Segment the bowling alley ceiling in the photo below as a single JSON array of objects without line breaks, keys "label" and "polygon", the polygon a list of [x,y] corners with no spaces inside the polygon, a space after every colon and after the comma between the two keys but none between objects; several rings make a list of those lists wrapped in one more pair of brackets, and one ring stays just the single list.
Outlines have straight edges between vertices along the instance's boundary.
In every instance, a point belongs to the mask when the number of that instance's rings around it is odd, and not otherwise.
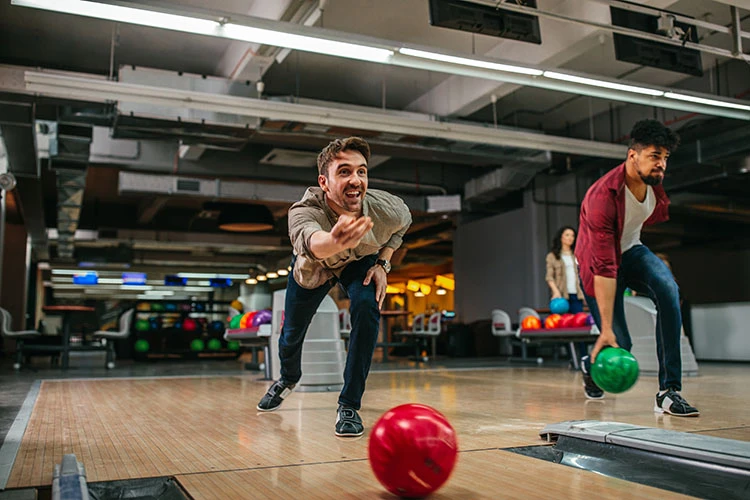
[{"label": "bowling alley ceiling", "polygon": [[[741,0],[584,0],[464,1],[457,5],[496,9],[532,24],[507,28],[504,36],[464,24],[464,31],[441,26],[434,10],[449,0],[224,0],[175,0],[158,4],[169,13],[201,8],[229,20],[246,16],[285,22],[299,30],[333,30],[349,42],[385,42],[541,69],[537,78],[500,81],[484,73],[453,74],[438,63],[384,64],[29,8],[0,1],[0,128],[13,172],[20,178],[12,213],[23,216],[42,257],[105,256],[124,244],[143,265],[212,263],[234,269],[256,263],[271,267],[290,254],[285,215],[290,203],[316,181],[315,154],[334,137],[362,135],[373,145],[369,185],[402,195],[412,209],[415,222],[405,240],[404,269],[446,269],[452,258],[452,234],[457,224],[519,208],[540,198],[522,196],[532,186],[573,173],[589,180],[622,161],[630,127],[639,118],[658,118],[682,134],[683,147],[672,159],[666,185],[672,199],[672,221],[646,234],[660,248],[722,240],[750,246],[741,234],[750,234],[750,112],[741,111],[750,93],[750,8]],[[686,67],[663,69],[667,61],[625,60],[613,8],[650,19],[669,39],[667,54],[683,55],[696,46]],[[628,97],[601,98],[586,86],[545,78],[558,72],[658,89],[677,89],[723,100],[719,107],[675,109]],[[228,234],[219,228],[221,212],[235,205],[263,205],[271,213],[273,228],[262,233]],[[164,107],[160,104],[176,91],[211,93],[226,98],[227,108]],[[47,91],[62,82],[41,81],[30,91],[28,72],[61,70],[90,90]],[[154,101],[127,102],[124,84],[150,89]],[[265,115],[257,117],[230,108],[251,101],[265,105]],[[118,3],[152,8],[157,2],[133,1]],[[112,84],[100,95],[92,89],[101,82]],[[95,236],[73,238],[70,231],[88,231]],[[681,31],[692,18],[695,26]]]}]

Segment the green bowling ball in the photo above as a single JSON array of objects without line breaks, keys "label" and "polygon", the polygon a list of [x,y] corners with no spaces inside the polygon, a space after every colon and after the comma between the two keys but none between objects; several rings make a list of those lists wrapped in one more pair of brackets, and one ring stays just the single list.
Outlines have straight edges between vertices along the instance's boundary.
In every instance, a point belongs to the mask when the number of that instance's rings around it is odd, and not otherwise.
[{"label": "green bowling ball", "polygon": [[150,346],[148,341],[144,339],[140,339],[135,342],[134,348],[136,352],[146,352],[149,350]]},{"label": "green bowling ball", "polygon": [[213,338],[208,341],[207,346],[209,350],[217,350],[221,349],[222,345],[220,340],[216,338]]},{"label": "green bowling ball", "polygon": [[238,341],[228,341],[227,346],[228,349],[233,351],[237,351],[240,349],[240,345]]},{"label": "green bowling ball", "polygon": [[148,331],[150,328],[150,324],[148,320],[146,319],[138,319],[135,324],[135,326],[136,330],[141,331]]},{"label": "green bowling ball", "polygon": [[597,356],[595,361],[591,366],[591,375],[594,381],[603,391],[611,393],[621,393],[626,391],[632,387],[638,379],[639,373],[639,366],[635,357],[629,352],[621,348],[608,347],[600,351]]},{"label": "green bowling ball", "polygon": [[240,328],[240,319],[241,321],[243,315],[239,314],[232,317],[229,323],[229,328],[232,329],[236,329]]},{"label": "green bowling ball", "polygon": [[201,339],[193,339],[190,345],[191,350],[197,352],[203,351],[205,348],[205,342]]}]

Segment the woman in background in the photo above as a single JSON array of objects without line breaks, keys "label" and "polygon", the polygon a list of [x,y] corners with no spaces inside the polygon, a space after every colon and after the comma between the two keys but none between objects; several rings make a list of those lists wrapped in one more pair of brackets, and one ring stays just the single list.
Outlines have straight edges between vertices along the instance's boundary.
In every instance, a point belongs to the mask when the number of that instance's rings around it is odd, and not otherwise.
[{"label": "woman in background", "polygon": [[[578,275],[578,269],[574,254],[576,235],[575,228],[568,226],[562,226],[553,238],[551,251],[546,255],[546,275],[545,279],[550,289],[552,299],[561,297],[567,299],[569,304],[568,312],[573,314],[583,312],[583,293],[580,287],[580,281]],[[579,359],[588,354],[588,349],[586,343],[580,342],[576,345]]]},{"label": "woman in background", "polygon": [[574,254],[576,234],[575,229],[569,226],[564,226],[558,230],[552,242],[552,247],[546,258],[546,280],[551,292],[551,299],[562,297],[569,301],[569,312],[574,314],[583,311],[583,293],[580,287],[578,275],[578,270]]}]

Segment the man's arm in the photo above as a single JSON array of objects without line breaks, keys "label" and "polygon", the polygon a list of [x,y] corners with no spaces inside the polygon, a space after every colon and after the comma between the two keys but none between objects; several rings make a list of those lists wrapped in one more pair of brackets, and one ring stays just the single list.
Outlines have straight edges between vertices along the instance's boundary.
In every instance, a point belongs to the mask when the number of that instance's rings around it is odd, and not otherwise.
[{"label": "man's arm", "polygon": [[601,349],[607,346],[617,347],[616,337],[613,330],[613,315],[616,290],[616,281],[618,270],[616,259],[619,243],[616,239],[616,229],[617,221],[615,199],[608,196],[599,196],[591,200],[587,220],[590,225],[593,235],[591,242],[595,256],[593,266],[595,299],[600,313],[601,327],[601,332],[591,352],[591,360],[594,361]]},{"label": "man's arm", "polygon": [[557,298],[562,296],[561,291],[557,287],[554,281],[554,255],[550,252],[546,258],[546,274],[545,279],[551,291],[552,298]]},{"label": "man's arm", "polygon": [[595,361],[596,357],[600,350],[606,346],[618,347],[612,324],[614,306],[616,290],[616,278],[612,278],[596,275],[594,278],[595,298],[599,310],[601,325],[601,331],[592,351],[590,360]]},{"label": "man's arm", "polygon": [[357,218],[346,215],[341,215],[332,229],[328,232],[321,230],[315,232],[311,235],[308,246],[315,259],[323,260],[344,250],[356,247],[360,241],[373,227],[373,223],[369,217],[363,217]]}]

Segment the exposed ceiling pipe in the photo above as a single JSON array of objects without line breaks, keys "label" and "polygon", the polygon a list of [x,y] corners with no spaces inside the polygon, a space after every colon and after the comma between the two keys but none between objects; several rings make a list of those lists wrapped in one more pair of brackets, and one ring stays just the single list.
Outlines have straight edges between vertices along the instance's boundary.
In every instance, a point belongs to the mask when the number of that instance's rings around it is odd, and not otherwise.
[{"label": "exposed ceiling pipe", "polygon": [[57,170],[58,204],[57,226],[58,236],[57,247],[58,259],[73,259],[75,234],[78,227],[83,200],[86,177],[86,171],[74,170]]},{"label": "exposed ceiling pipe", "polygon": [[349,127],[354,123],[363,128],[383,132],[509,147],[612,158],[621,158],[625,153],[625,148],[619,145],[506,129],[498,129],[474,125],[436,121],[426,115],[421,119],[410,118],[382,112],[367,112],[348,110],[337,110],[335,114],[325,107],[286,103],[239,97],[98,80],[93,78],[77,77],[26,71],[27,89],[44,94],[82,100],[114,100],[163,106],[194,109],[260,118],[288,120],[338,127]]}]

